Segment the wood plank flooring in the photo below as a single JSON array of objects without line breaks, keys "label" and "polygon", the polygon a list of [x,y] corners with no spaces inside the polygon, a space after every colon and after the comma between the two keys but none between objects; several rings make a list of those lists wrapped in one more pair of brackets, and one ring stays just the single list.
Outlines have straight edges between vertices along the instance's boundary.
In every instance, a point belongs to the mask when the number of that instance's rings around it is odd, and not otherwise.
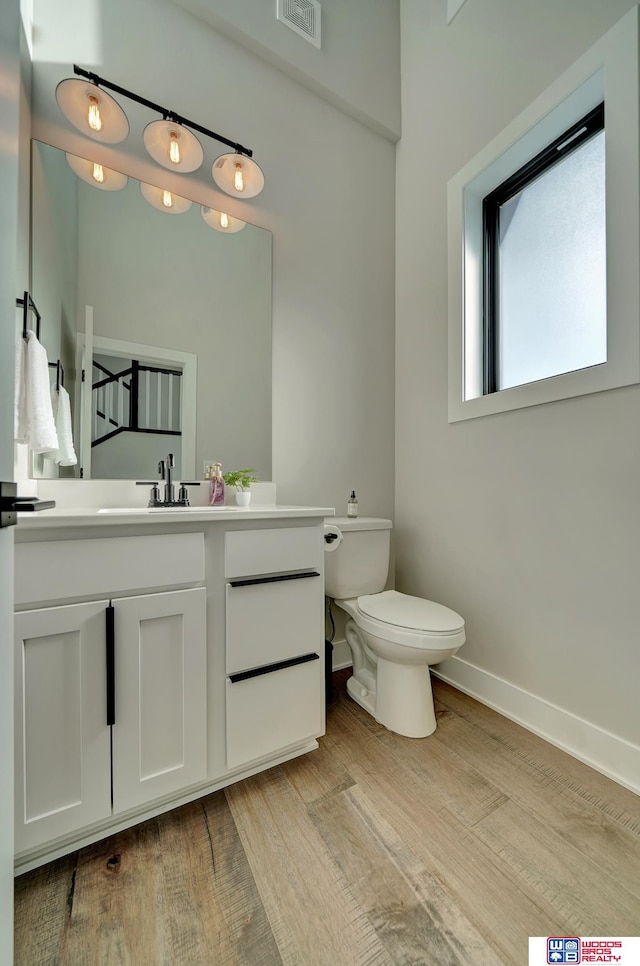
[{"label": "wood plank flooring", "polygon": [[334,674],[336,695],[319,750],[109,838],[18,878],[15,884],[15,966],[227,966],[352,966],[399,964],[441,966],[526,966],[528,935],[640,936],[640,798],[448,685],[434,680],[438,729],[430,738],[416,741],[388,733],[346,695],[347,671]]}]

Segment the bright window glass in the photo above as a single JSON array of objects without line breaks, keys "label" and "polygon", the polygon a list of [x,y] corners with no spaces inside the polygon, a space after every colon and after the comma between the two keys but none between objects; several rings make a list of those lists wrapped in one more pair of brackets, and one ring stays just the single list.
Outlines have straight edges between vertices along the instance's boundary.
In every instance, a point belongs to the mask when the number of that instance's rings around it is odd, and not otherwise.
[{"label": "bright window glass", "polygon": [[496,333],[496,389],[505,389],[604,363],[607,359],[605,183],[605,135],[602,131],[548,169],[500,207],[499,224],[498,322]]}]

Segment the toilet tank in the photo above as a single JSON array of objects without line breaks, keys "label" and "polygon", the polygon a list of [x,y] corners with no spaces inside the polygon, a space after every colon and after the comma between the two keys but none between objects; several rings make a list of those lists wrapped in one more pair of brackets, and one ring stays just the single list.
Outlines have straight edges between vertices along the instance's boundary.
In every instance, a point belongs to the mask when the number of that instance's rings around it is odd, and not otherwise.
[{"label": "toilet tank", "polygon": [[384,589],[388,574],[389,565],[391,520],[369,517],[348,518],[344,517],[325,518],[325,524],[337,527],[343,538],[336,548],[325,553],[325,595],[337,600],[378,593]]}]

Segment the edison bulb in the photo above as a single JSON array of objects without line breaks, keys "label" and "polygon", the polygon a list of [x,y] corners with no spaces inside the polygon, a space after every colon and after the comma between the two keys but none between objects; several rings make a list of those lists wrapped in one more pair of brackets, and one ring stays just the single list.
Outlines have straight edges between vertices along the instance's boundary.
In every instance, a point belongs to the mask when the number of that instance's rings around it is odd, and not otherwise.
[{"label": "edison bulb", "polygon": [[169,138],[168,153],[170,161],[174,164],[180,164],[182,161],[182,157],[177,132],[171,131],[169,134]]},{"label": "edison bulb", "polygon": [[92,177],[97,183],[102,184],[105,180],[105,176],[104,171],[102,165],[97,163],[93,163]]},{"label": "edison bulb", "polygon": [[98,98],[94,95],[89,95],[88,97],[89,105],[87,119],[88,125],[93,131],[97,132],[101,131],[103,125],[99,107],[99,103]]},{"label": "edison bulb", "polygon": [[172,193],[166,190],[163,190],[163,194],[162,203],[165,208],[171,208],[173,205],[173,199],[171,194]]},{"label": "edison bulb", "polygon": [[235,190],[240,192],[244,190],[244,184],[243,171],[242,166],[240,162],[235,162],[234,185]]},{"label": "edison bulb", "polygon": [[219,223],[221,228],[226,229],[229,227],[229,219],[227,213],[220,213]]}]

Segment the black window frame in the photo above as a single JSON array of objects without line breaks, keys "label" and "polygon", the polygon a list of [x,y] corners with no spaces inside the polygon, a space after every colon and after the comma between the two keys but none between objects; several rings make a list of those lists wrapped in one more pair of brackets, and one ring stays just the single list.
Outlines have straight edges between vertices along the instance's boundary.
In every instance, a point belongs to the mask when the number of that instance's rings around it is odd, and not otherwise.
[{"label": "black window frame", "polygon": [[498,337],[499,319],[499,228],[500,208],[545,172],[563,160],[570,154],[605,129],[605,106],[602,102],[570,127],[534,157],[498,186],[483,199],[482,215],[483,227],[483,334],[484,338],[483,367],[483,395],[500,392],[497,382],[499,343]]}]

